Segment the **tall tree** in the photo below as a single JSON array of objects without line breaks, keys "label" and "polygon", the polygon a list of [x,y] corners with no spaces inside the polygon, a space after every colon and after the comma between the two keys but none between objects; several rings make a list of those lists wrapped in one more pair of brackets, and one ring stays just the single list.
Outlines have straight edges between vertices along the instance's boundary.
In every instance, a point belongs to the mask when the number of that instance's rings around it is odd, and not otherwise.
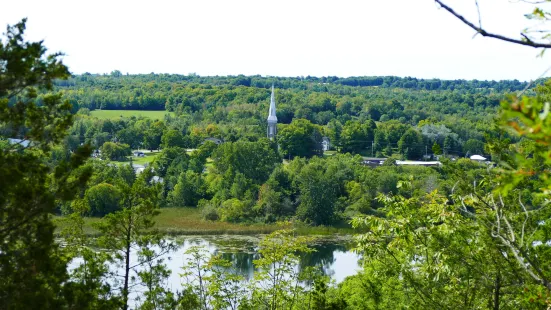
[{"label": "tall tree", "polygon": [[[70,200],[79,187],[87,180],[90,171],[86,169],[75,171],[91,153],[88,147],[77,148],[68,161],[63,160],[53,167],[46,165],[45,159],[50,158],[52,146],[61,142],[72,122],[71,105],[58,94],[49,93],[43,96],[40,104],[36,101],[39,91],[52,91],[54,80],[69,78],[69,71],[61,61],[59,53],[47,55],[43,42],[28,42],[24,40],[25,19],[15,25],[7,27],[6,37],[0,41],[0,153],[0,309],[32,309],[39,305],[43,308],[63,308],[65,302],[63,285],[67,279],[67,261],[54,241],[54,226],[50,218],[56,207],[56,200]],[[24,140],[6,143],[6,138],[19,138]]]},{"label": "tall tree", "polygon": [[[125,184],[119,184],[123,197],[120,203],[121,210],[107,215],[95,226],[102,234],[98,240],[100,247],[108,251],[112,261],[121,267],[122,286],[120,288],[120,297],[123,309],[128,309],[131,290],[135,283],[135,274],[146,279],[148,275],[138,273],[137,268],[142,265],[149,264],[153,268],[153,261],[173,250],[173,245],[152,230],[154,224],[153,217],[159,213],[156,201],[159,189],[156,185],[152,185],[150,179],[151,173],[149,169],[141,173],[132,186]],[[139,262],[132,261],[133,255],[138,255]],[[152,300],[154,296],[149,296]],[[147,288],[151,290],[152,286]]]},{"label": "tall tree", "polygon": [[411,127],[410,129],[405,132],[400,139],[398,143],[399,152],[407,159],[420,159],[422,156],[425,149],[423,141],[421,134]]}]

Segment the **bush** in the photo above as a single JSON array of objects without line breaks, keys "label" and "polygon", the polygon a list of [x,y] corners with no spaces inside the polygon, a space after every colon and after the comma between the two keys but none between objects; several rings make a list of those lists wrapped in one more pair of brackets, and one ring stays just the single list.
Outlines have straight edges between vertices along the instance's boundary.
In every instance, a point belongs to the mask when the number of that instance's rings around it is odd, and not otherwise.
[{"label": "bush", "polygon": [[201,215],[203,219],[211,221],[215,221],[219,220],[220,216],[219,217],[218,211],[215,205],[204,199],[201,199],[198,204],[198,206],[201,210]]},{"label": "bush", "polygon": [[235,222],[241,221],[245,219],[249,215],[249,211],[246,203],[236,198],[232,198],[224,201],[219,209],[220,218],[222,221]]},{"label": "bush", "polygon": [[105,183],[101,183],[88,189],[85,194],[84,198],[89,207],[89,214],[92,216],[98,216],[100,217],[105,215],[116,211],[120,209],[120,201],[122,197],[122,193],[114,186],[110,184]]}]

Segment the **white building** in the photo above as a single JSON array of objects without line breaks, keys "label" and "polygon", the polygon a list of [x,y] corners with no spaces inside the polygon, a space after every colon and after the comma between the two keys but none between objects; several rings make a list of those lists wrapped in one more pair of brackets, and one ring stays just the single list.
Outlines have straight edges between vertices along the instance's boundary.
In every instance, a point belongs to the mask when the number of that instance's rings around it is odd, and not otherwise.
[{"label": "white building", "polygon": [[330,140],[329,138],[324,136],[323,138],[322,136],[322,149],[323,151],[327,151],[329,150],[331,146],[330,144]]},{"label": "white building", "polygon": [[276,110],[275,99],[274,86],[272,85],[271,99],[270,101],[269,114],[267,120],[268,125],[267,126],[267,137],[271,140],[272,140],[276,137],[277,133],[277,121]]},{"label": "white building", "polygon": [[474,155],[470,156],[471,161],[472,160],[479,161],[484,161],[488,160],[484,157],[480,155]]}]

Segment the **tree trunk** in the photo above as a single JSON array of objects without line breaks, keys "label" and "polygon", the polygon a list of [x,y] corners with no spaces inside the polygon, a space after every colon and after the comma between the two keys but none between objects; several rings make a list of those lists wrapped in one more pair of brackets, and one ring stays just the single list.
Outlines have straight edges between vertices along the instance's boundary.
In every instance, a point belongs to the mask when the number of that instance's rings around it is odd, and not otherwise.
[{"label": "tree trunk", "polygon": [[126,244],[125,253],[125,266],[124,283],[123,292],[122,290],[123,298],[123,309],[126,310],[128,309],[129,282],[130,264],[130,257],[131,237],[132,221],[132,217],[130,214],[129,219],[129,224],[127,228],[126,241],[125,239]]},{"label": "tree trunk", "polygon": [[493,300],[494,305],[493,309],[495,310],[499,310],[500,308],[500,287],[501,285],[500,273],[498,270],[497,276],[495,281],[494,296],[494,302]]}]

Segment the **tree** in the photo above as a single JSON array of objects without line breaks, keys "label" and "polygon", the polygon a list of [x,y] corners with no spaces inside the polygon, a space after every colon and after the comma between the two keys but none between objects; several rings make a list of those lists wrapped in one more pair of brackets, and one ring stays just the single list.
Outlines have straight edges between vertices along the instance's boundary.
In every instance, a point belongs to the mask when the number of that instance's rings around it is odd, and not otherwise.
[{"label": "tree", "polygon": [[360,151],[364,150],[369,146],[371,146],[374,138],[373,130],[372,130],[367,123],[363,124],[359,122],[355,121],[348,121],[345,125],[342,130],[341,137],[341,144],[343,152],[359,153]]},{"label": "tree", "polygon": [[[392,302],[387,296],[381,296],[385,303],[391,303],[393,308],[411,304],[429,308],[452,309],[461,304],[463,308],[477,308],[485,306],[498,309],[500,297],[502,304],[511,303],[510,297],[513,291],[504,289],[514,283],[514,275],[519,271],[518,266],[509,264],[502,254],[500,248],[495,246],[490,235],[477,232],[476,223],[458,214],[454,207],[446,203],[446,198],[433,193],[421,198],[386,197],[380,196],[385,205],[383,209],[387,217],[368,216],[354,220],[354,226],[370,229],[370,233],[363,235],[361,248],[366,250],[367,271],[377,267],[379,273],[392,277],[392,281],[384,283],[380,289],[388,294],[399,283],[408,299],[399,299],[394,302],[405,302],[405,305]],[[487,298],[499,294],[498,302]],[[378,277],[374,277],[364,276],[372,281]]]},{"label": "tree", "polygon": [[213,151],[212,156],[214,161],[214,165],[220,174],[225,174],[229,169],[235,173],[240,173],[244,175],[246,179],[250,179],[256,184],[261,184],[265,182],[277,164],[281,162],[281,158],[278,155],[273,143],[266,139],[262,139],[256,142],[250,142],[242,141],[226,143],[219,145],[217,149]]},{"label": "tree", "polygon": [[449,153],[457,155],[459,151],[460,152],[461,149],[458,141],[457,141],[451,136],[447,136],[444,140],[444,145],[443,143],[444,148],[444,152],[447,154]]},{"label": "tree", "polygon": [[89,214],[92,216],[98,216],[100,217],[105,215],[116,211],[120,209],[120,205],[121,195],[120,191],[114,186],[110,184],[105,183],[101,183],[92,187],[87,190],[84,198],[89,208]]},{"label": "tree", "polygon": [[252,282],[252,308],[256,309],[260,308],[277,310],[278,309],[292,309],[298,305],[300,296],[304,293],[305,288],[298,284],[301,279],[300,274],[295,271],[295,267],[298,263],[300,254],[313,252],[313,250],[307,246],[308,238],[293,236],[291,232],[287,231],[277,231],[272,233],[260,241],[259,249],[260,258],[254,261],[255,266],[259,269]]},{"label": "tree", "polygon": [[[0,140],[22,138],[32,142],[27,145],[20,143],[0,143],[0,309],[29,309],[38,306],[45,308],[63,308],[72,301],[63,297],[73,294],[78,287],[65,286],[67,278],[67,260],[58,244],[54,240],[54,227],[51,217],[56,207],[56,201],[70,201],[89,176],[90,169],[76,170],[91,153],[88,146],[78,147],[68,160],[62,160],[54,166],[46,165],[44,159],[50,157],[52,146],[61,143],[72,123],[71,105],[58,94],[52,94],[54,80],[69,78],[69,71],[59,58],[59,53],[47,55],[43,42],[28,42],[24,40],[25,23],[24,19],[15,25],[7,27],[6,36],[0,43]],[[39,105],[37,99],[39,90],[45,92]]]},{"label": "tree", "polygon": [[463,148],[463,152],[466,154],[472,155],[477,154],[482,154],[484,151],[484,142],[474,139],[469,139],[464,143]]},{"label": "tree", "polygon": [[321,140],[321,132],[318,126],[305,119],[294,119],[289,125],[282,128],[278,134],[278,141],[280,145],[283,157],[293,157],[297,156],[302,157],[311,157],[315,155],[321,155],[322,151]]},{"label": "tree", "polygon": [[64,241],[64,254],[73,260],[70,273],[71,282],[67,285],[80,288],[71,298],[71,303],[75,309],[120,309],[120,299],[111,290],[110,284],[105,281],[109,271],[109,266],[107,263],[109,259],[109,254],[102,251],[98,251],[93,238],[85,232],[85,222],[82,216],[89,210],[84,200],[79,199],[72,202],[71,207],[73,213],[60,219],[59,223],[62,228],[60,234]]},{"label": "tree", "polygon": [[131,127],[124,128],[117,132],[117,137],[119,142],[123,144],[128,144],[133,149],[138,149],[140,148],[142,144],[144,139],[143,137],[143,133],[138,130],[133,126]]},{"label": "tree", "polygon": [[207,250],[203,247],[199,246],[191,246],[185,253],[189,258],[182,268],[184,272],[180,276],[186,280],[184,286],[186,291],[193,293],[197,300],[191,300],[185,309],[240,309],[249,292],[243,284],[244,278],[235,271],[232,267],[232,262],[224,259],[219,255],[209,255]]},{"label": "tree", "polygon": [[[150,170],[143,171],[133,185],[120,184],[120,189],[123,197],[120,203],[121,210],[107,215],[95,226],[102,234],[98,239],[98,245],[109,253],[111,260],[122,267],[122,287],[120,287],[120,296],[123,309],[128,309],[130,290],[136,277],[132,275],[140,265],[152,263],[163,255],[173,250],[173,245],[152,230],[154,224],[153,217],[159,213],[156,203],[158,188],[150,184],[149,180]],[[131,262],[133,253],[138,254],[139,263]],[[150,284],[159,283],[154,279],[150,279]],[[142,278],[147,277],[147,274],[138,274]],[[158,278],[159,274],[149,274],[151,276]],[[155,298],[152,294],[149,298]],[[148,287],[150,291],[154,288]]]},{"label": "tree", "polygon": [[326,172],[326,167],[320,162],[308,164],[302,169],[298,177],[300,192],[300,204],[297,210],[297,216],[301,219],[316,225],[327,225],[332,223],[334,219],[335,205],[337,197],[337,185],[336,178],[331,174]]},{"label": "tree", "polygon": [[178,147],[185,148],[189,146],[186,142],[184,138],[184,137],[180,131],[173,129],[169,129],[164,132],[161,139],[161,145],[163,148],[174,147]]},{"label": "tree", "polygon": [[[548,40],[548,31],[545,30],[529,28],[525,29],[521,32],[521,38],[517,39],[505,36],[490,32],[482,28],[479,10],[479,25],[477,26],[472,22],[471,22],[451,8],[439,0],[435,0],[439,5],[458,19],[471,28],[476,31],[476,33],[486,37],[494,38],[499,40],[516,44],[538,48],[551,48],[551,43],[545,43],[544,40]],[[544,10],[539,7],[535,7],[531,13],[525,15],[527,18],[545,21],[549,20],[549,12]],[[547,1],[524,1],[533,4],[539,4],[544,3]],[[476,2],[477,10],[478,8],[478,3]]]},{"label": "tree", "polygon": [[388,140],[387,140],[385,132],[383,130],[377,129],[376,131],[375,129],[374,140],[374,151],[377,152],[383,151],[383,150],[387,145],[388,147]]},{"label": "tree", "polygon": [[198,201],[204,197],[206,193],[206,185],[203,179],[200,174],[189,170],[181,172],[178,181],[173,190],[169,195],[168,200],[170,205],[176,207],[193,207],[197,206]]},{"label": "tree", "polygon": [[112,142],[105,142],[101,147],[100,149],[102,158],[105,159],[114,160],[118,160],[125,159],[126,157],[131,155],[131,151],[129,145],[125,144],[120,144]]},{"label": "tree", "polygon": [[432,147],[432,151],[434,155],[440,155],[442,154],[442,150],[440,146],[437,142],[434,142],[433,146]]},{"label": "tree", "polygon": [[160,121],[156,121],[158,122],[155,122],[145,131],[144,136],[144,148],[148,149],[151,151],[159,149],[161,145],[161,140],[164,128],[164,123]]},{"label": "tree", "polygon": [[405,132],[400,139],[398,143],[399,152],[407,159],[420,159],[424,153],[423,140],[421,135],[415,129],[411,128]]},{"label": "tree", "polygon": [[[551,215],[551,208],[547,202],[551,185],[548,175],[551,164],[551,118],[549,114],[549,103],[543,103],[542,98],[510,97],[509,101],[504,101],[500,124],[511,133],[523,138],[519,143],[509,144],[510,140],[498,140],[488,141],[487,148],[500,153],[497,169],[478,168],[474,167],[470,170],[460,161],[445,166],[446,174],[454,182],[452,195],[446,197],[435,192],[424,197],[380,196],[379,200],[386,206],[380,210],[386,213],[385,217],[366,216],[353,220],[354,227],[365,227],[367,232],[358,239],[366,256],[366,268],[377,268],[386,276],[391,275],[406,288],[405,293],[412,304],[435,308],[455,308],[460,304],[465,308],[479,308],[484,307],[499,309],[507,307],[529,309],[548,308],[551,304],[551,273],[548,267],[551,262],[550,247],[545,244],[551,235],[551,226],[548,220]],[[400,182],[399,187],[411,187],[410,182]]]},{"label": "tree", "polygon": [[247,203],[236,198],[232,198],[223,202],[219,208],[218,212],[220,216],[220,220],[230,222],[238,222],[249,217],[250,209]]}]

